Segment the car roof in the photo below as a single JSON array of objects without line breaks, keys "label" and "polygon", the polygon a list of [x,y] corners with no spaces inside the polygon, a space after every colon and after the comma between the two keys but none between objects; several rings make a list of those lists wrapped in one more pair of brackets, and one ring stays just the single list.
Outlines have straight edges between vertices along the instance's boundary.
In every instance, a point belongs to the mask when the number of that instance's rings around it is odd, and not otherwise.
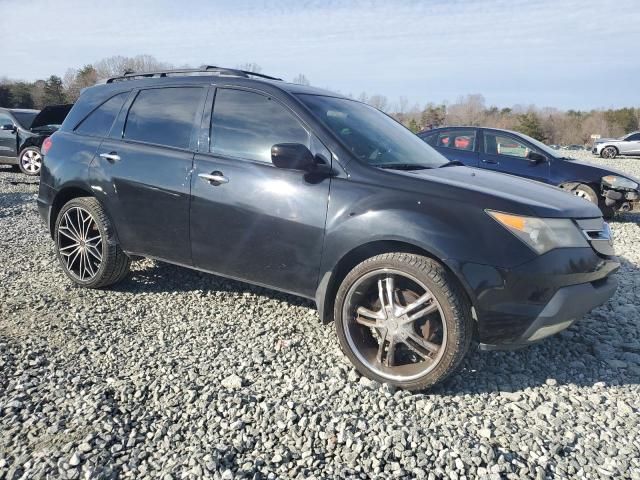
[{"label": "car roof", "polygon": [[6,108],[2,107],[0,110],[14,113],[37,113],[40,111],[36,109],[30,109],[10,108]]},{"label": "car roof", "polygon": [[111,78],[101,82],[90,88],[102,87],[112,85],[121,91],[125,85],[131,88],[142,88],[151,86],[181,84],[194,84],[198,85],[207,84],[213,84],[223,86],[242,86],[258,88],[267,85],[292,94],[310,94],[346,98],[345,96],[335,92],[315,87],[286,82],[276,78],[244,71],[231,69],[219,69],[215,66],[216,70],[198,69],[176,70],[170,70],[158,72],[140,73],[128,73],[122,76]]}]

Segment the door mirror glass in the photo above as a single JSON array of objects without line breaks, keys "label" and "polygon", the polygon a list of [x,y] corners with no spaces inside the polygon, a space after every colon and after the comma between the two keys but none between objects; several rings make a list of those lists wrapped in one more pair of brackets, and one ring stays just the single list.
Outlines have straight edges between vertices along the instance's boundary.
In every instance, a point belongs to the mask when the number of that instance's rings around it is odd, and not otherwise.
[{"label": "door mirror glass", "polygon": [[529,151],[527,155],[527,158],[533,163],[541,163],[547,161],[547,157],[542,154],[533,151]]},{"label": "door mirror glass", "polygon": [[14,131],[15,129],[14,125],[12,124],[5,124],[1,126],[0,125],[0,130],[5,131]]},{"label": "door mirror glass", "polygon": [[280,143],[272,146],[271,151],[271,158],[274,165],[279,168],[298,170],[309,172],[315,169],[316,163],[313,155],[307,146],[297,143]]}]

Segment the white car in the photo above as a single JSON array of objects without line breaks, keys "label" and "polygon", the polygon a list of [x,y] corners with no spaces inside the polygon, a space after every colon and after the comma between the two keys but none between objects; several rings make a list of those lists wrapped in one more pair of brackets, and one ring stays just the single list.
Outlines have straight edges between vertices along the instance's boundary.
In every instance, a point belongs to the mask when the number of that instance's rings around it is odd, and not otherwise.
[{"label": "white car", "polygon": [[628,134],[618,139],[600,139],[595,141],[592,151],[593,154],[605,158],[613,159],[618,155],[640,155],[640,131],[636,131]]}]

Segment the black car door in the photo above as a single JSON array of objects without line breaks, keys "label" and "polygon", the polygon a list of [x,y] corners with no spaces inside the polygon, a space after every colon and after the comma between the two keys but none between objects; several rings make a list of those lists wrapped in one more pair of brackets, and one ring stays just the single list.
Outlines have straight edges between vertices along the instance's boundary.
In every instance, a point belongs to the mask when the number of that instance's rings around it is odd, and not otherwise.
[{"label": "black car door", "polygon": [[[0,111],[0,159],[5,161],[10,160],[12,161],[16,159],[17,155],[17,132],[16,132],[14,119],[8,114]],[[8,130],[8,125],[12,125],[14,128]]]},{"label": "black car door", "polygon": [[462,129],[456,128],[439,130],[421,135],[421,138],[451,161],[458,161],[468,166],[475,167],[478,165],[478,152],[477,129],[471,128],[466,128]]},{"label": "black car door", "polygon": [[534,161],[528,158],[531,152],[543,154],[526,140],[508,132],[486,129],[482,129],[482,135],[480,149],[480,167],[490,170],[519,176],[547,183],[550,181],[550,166],[549,159],[542,161]]},{"label": "black car door", "polygon": [[[330,178],[310,179],[303,172],[277,168],[271,163],[270,148],[277,143],[301,143],[307,145],[317,157],[328,163],[332,160],[329,152],[290,109],[271,96],[257,92],[230,88],[218,88],[215,92],[215,101],[211,123],[210,152],[204,151],[196,154],[192,179],[191,220],[191,236],[193,261],[196,267],[228,276],[311,297],[315,292],[321,256],[330,184]],[[209,132],[209,123],[203,129]]]},{"label": "black car door", "polygon": [[145,89],[133,93],[121,113],[108,138],[103,141],[98,150],[92,174],[98,185],[116,225],[119,241],[125,251],[149,256],[187,265],[191,264],[189,233],[189,203],[191,171],[197,136],[207,91],[207,87],[180,86]]}]

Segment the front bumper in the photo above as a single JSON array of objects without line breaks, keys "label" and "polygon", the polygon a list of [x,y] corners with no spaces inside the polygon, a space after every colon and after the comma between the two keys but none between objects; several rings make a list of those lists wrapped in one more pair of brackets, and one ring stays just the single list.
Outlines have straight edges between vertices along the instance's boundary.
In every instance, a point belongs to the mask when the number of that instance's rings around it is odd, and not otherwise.
[{"label": "front bumper", "polygon": [[454,267],[465,283],[470,294],[477,318],[478,339],[484,349],[510,349],[528,345],[568,327],[585,314],[608,300],[616,291],[617,281],[612,275],[619,267],[617,258],[599,255],[591,247],[553,250],[513,269],[501,269],[486,265],[462,263]]}]

